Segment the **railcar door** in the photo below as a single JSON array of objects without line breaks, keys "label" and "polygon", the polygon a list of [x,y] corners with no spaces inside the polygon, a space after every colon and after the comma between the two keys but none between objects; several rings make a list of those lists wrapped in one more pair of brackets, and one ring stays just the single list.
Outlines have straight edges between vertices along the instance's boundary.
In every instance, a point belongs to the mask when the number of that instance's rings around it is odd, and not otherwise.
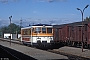
[{"label": "railcar door", "polygon": [[36,44],[37,43],[41,43],[41,39],[40,35],[41,31],[41,27],[36,27],[35,30],[34,34],[35,33],[34,39]]},{"label": "railcar door", "polygon": [[54,31],[54,40],[57,41],[58,41],[59,37],[59,28],[55,28]]}]

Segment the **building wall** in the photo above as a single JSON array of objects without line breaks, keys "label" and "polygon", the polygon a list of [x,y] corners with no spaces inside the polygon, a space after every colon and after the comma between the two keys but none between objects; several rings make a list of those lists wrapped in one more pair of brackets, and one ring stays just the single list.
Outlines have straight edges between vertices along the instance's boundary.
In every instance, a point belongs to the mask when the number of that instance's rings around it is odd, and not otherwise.
[{"label": "building wall", "polygon": [[[20,34],[16,35],[18,34],[11,34],[11,39],[16,39],[21,37],[21,35]],[[4,33],[4,38],[9,38],[10,34],[11,33]]]}]

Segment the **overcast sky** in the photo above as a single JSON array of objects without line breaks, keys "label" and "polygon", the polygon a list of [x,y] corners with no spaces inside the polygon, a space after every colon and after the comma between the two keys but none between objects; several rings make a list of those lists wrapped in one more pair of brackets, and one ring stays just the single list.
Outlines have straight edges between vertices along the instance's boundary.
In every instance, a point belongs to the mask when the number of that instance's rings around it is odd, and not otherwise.
[{"label": "overcast sky", "polygon": [[[80,8],[82,11],[84,7],[88,4],[90,5],[90,1],[90,0],[0,0],[0,24],[1,26],[8,25],[10,20],[9,21],[9,16],[13,15],[12,16],[12,22],[18,24],[19,26],[21,18],[22,20],[22,25],[24,26],[28,26],[29,24],[44,23],[51,24],[49,23],[56,24],[63,24],[68,23],[81,21],[81,12],[76,9],[76,8]],[[85,9],[84,14],[84,18],[90,16],[90,7],[89,5],[89,7]],[[55,2],[52,2],[53,1]]]}]

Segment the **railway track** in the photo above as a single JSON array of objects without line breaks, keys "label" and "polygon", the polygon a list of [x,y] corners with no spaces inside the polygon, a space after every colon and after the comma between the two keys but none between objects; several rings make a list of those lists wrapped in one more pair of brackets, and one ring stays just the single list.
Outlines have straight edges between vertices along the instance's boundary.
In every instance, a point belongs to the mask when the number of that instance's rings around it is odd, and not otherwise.
[{"label": "railway track", "polygon": [[[46,50],[46,51],[58,54],[63,55],[68,57],[68,60],[90,60],[89,58],[82,57],[70,54],[69,54],[62,52],[58,51],[60,52],[53,50]],[[23,45],[22,43],[14,41],[13,41],[10,43],[14,43],[18,44]],[[2,41],[6,41],[5,39],[3,40],[2,38]],[[9,39],[7,42],[11,42],[10,41]]]},{"label": "railway track", "polygon": [[[37,60],[29,56],[17,51],[4,46],[0,45],[0,60]],[[15,41],[11,41],[11,45],[12,47],[12,43],[13,43],[22,45],[24,45],[19,42]],[[10,40],[6,39],[0,39],[0,40],[8,42],[10,42]],[[2,54],[2,55],[1,56],[1,54]]]},{"label": "railway track", "polygon": [[0,60],[22,60],[20,59],[11,53],[3,47],[0,45]]},{"label": "railway track", "polygon": [[89,58],[82,57],[70,54],[58,51],[52,50],[46,50],[53,53],[54,53],[63,55],[68,57],[69,60],[90,60]]},{"label": "railway track", "polygon": [[23,45],[19,40],[13,40],[9,41],[11,40],[9,39],[0,38],[0,40],[9,42],[18,44]]}]

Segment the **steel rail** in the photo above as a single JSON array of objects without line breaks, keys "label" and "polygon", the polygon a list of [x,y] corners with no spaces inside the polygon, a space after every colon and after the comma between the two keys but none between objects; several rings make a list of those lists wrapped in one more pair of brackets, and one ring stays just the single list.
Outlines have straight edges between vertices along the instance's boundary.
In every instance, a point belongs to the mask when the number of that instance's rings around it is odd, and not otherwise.
[{"label": "steel rail", "polygon": [[2,49],[9,54],[15,58],[19,60],[22,60],[20,59],[13,54],[6,50],[2,47],[0,47]]}]

